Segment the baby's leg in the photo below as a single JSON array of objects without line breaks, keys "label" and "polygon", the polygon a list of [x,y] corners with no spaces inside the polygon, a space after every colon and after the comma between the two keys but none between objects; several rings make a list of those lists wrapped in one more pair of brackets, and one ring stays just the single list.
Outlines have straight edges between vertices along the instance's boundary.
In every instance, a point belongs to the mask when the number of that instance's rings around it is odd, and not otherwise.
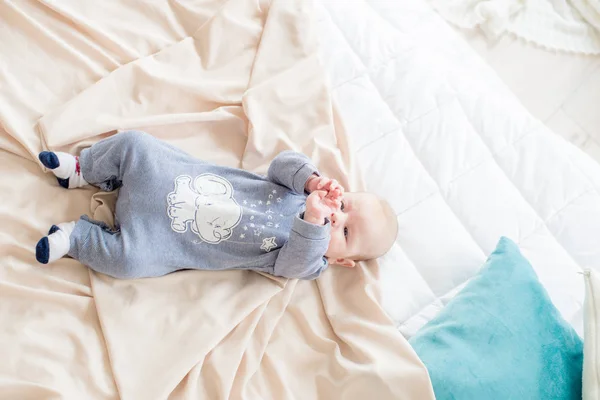
[{"label": "baby's leg", "polygon": [[52,152],[41,152],[39,157],[42,164],[53,171],[61,185],[66,188],[80,187],[89,184],[97,186],[106,191],[111,191],[121,186],[126,176],[134,176],[139,169],[145,167],[146,163],[153,161],[163,143],[149,135],[139,131],[129,131],[120,133],[101,141],[82,151],[79,158],[66,153]]},{"label": "baby's leg", "polygon": [[120,231],[110,231],[98,225],[83,219],[80,219],[71,237],[71,246],[68,255],[78,260],[83,264],[98,272],[120,279],[131,279],[145,277],[143,265],[136,256],[135,246],[129,243],[127,253],[125,250],[125,244],[123,236]]},{"label": "baby's leg", "polygon": [[136,256],[134,246],[129,243],[128,253],[125,252],[125,244],[121,232],[110,231],[106,228],[82,218],[77,223],[73,222],[51,227],[48,236],[41,239],[36,247],[36,258],[40,263],[47,264],[67,255],[71,256],[94,270],[116,278],[129,279],[160,275],[146,273],[142,257]]}]

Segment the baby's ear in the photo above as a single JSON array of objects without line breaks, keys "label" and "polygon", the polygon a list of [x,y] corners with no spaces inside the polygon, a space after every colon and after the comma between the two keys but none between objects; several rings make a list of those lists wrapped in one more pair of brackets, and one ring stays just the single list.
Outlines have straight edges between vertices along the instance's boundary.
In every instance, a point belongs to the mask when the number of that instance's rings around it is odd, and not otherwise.
[{"label": "baby's ear", "polygon": [[353,268],[356,265],[354,261],[349,259],[342,258],[338,258],[337,260],[336,258],[334,264],[345,267],[349,268]]}]

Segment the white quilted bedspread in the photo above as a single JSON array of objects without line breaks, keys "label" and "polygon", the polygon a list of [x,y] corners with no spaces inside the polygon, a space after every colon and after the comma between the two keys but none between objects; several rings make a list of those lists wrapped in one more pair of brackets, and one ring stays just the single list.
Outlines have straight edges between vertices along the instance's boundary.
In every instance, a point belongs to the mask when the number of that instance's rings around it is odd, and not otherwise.
[{"label": "white quilted bedspread", "polygon": [[600,269],[600,167],[583,153],[552,133],[528,113],[494,73],[423,0],[373,1],[324,0],[321,4],[322,57],[329,73],[335,99],[351,139],[368,189],[389,199],[397,212],[400,229],[396,245],[382,261],[383,301],[387,312],[407,338],[434,316],[477,272],[502,235],[518,243],[566,320],[582,333],[583,278],[579,272],[586,267]]}]

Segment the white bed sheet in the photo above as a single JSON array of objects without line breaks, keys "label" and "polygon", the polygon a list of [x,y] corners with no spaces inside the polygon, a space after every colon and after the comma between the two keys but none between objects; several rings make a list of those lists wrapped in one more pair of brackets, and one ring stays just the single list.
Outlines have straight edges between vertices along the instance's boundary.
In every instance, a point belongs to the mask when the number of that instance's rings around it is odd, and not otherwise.
[{"label": "white bed sheet", "polygon": [[400,230],[396,244],[381,262],[384,307],[402,333],[408,337],[437,314],[481,267],[501,236],[507,236],[518,243],[563,316],[582,335],[583,276],[579,273],[585,267],[600,269],[600,167],[583,152],[553,134],[541,123],[530,115],[488,66],[423,0],[371,1],[323,0],[320,9],[322,57],[328,71],[335,100],[352,141],[351,145],[362,168],[367,189],[388,198],[397,213]]}]

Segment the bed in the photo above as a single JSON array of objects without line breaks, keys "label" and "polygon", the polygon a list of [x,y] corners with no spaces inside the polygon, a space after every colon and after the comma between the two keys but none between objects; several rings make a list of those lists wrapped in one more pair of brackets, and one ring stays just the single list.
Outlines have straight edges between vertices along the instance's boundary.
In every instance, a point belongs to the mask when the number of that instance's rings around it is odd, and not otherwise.
[{"label": "bed", "polygon": [[[0,398],[196,399],[237,398],[434,398],[426,370],[406,340],[441,309],[479,269],[502,234],[515,240],[531,261],[562,315],[581,332],[582,267],[598,268],[600,229],[600,167],[585,155],[552,134],[522,108],[500,81],[423,1],[215,1],[181,3],[109,1],[98,4],[73,0],[59,3],[39,1],[5,2],[0,5],[0,165],[1,169],[0,236],[0,348],[4,361],[0,367]],[[285,281],[243,271],[216,273],[181,272],[158,279],[119,281],[92,272],[69,258],[44,269],[35,263],[33,245],[52,223],[75,219],[84,214],[111,224],[114,193],[98,193],[92,188],[68,192],[57,186],[35,158],[42,148],[74,152],[116,131],[139,128],[208,160],[263,173],[276,152],[290,148],[310,154],[323,172],[338,178],[351,190],[369,189],[389,199],[398,215],[400,232],[394,249],[380,261],[365,263],[354,270],[332,268],[316,282]]]},{"label": "bed", "polygon": [[381,262],[382,302],[401,332],[408,338],[440,310],[478,270],[503,235],[512,238],[531,261],[556,306],[579,334],[583,334],[582,310],[584,291],[581,269],[600,267],[600,225],[599,166],[582,152],[556,135],[529,114],[489,67],[424,1],[376,1],[352,2],[324,1],[321,8],[322,52],[329,74],[333,95],[345,123],[368,189],[391,200],[398,215],[400,233],[395,247]]}]

